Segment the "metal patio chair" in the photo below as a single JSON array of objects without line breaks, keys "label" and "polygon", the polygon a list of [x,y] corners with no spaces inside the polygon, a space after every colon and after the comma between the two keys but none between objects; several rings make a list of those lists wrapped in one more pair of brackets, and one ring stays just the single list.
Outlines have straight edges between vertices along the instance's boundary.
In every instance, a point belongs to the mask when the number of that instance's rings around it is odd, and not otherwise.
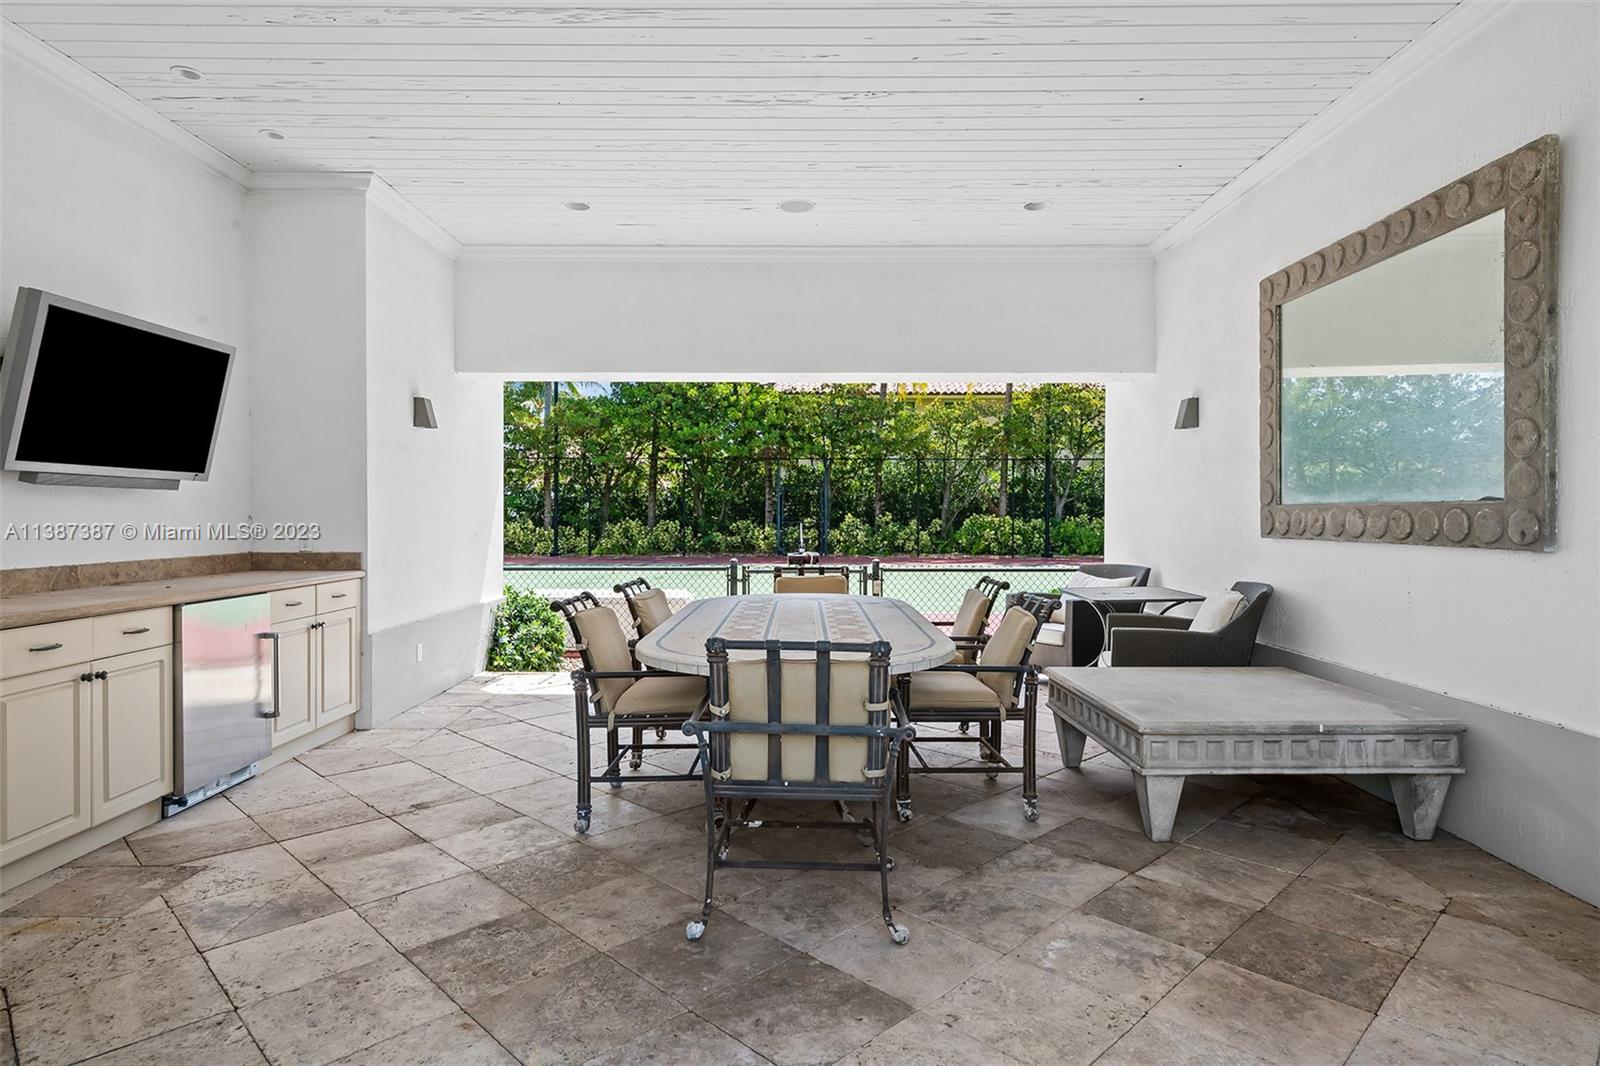
[{"label": "metal patio chair", "polygon": [[[584,666],[573,675],[577,720],[578,770],[575,830],[581,834],[589,831],[592,811],[591,784],[596,779],[619,789],[624,782],[699,780],[697,763],[686,773],[637,774],[624,777],[619,766],[624,754],[618,739],[619,728],[631,727],[633,733],[631,769],[639,769],[645,750],[693,749],[695,744],[643,741],[644,729],[680,728],[705,702],[706,684],[705,678],[638,669],[616,613],[588,591],[569,598],[551,601],[551,606],[566,617]],[[605,730],[607,763],[602,773],[593,774],[590,760],[591,730]]]},{"label": "metal patio chair", "polygon": [[775,594],[805,593],[814,594],[849,594],[849,572],[848,566],[797,565],[774,569],[773,590]]},{"label": "metal patio chair", "polygon": [[[1025,597],[1022,604],[1008,609],[996,629],[982,645],[974,663],[950,663],[899,678],[909,723],[978,723],[978,736],[940,734],[909,742],[907,753],[900,763],[896,795],[897,817],[902,821],[911,821],[910,775],[982,773],[992,781],[1001,773],[1020,773],[1023,777],[1024,818],[1030,822],[1038,819],[1036,753],[1038,669],[1029,662],[1033,641],[1054,600],[1047,597]],[[936,766],[927,762],[917,749],[924,743],[976,744],[981,765]],[[1022,766],[1012,765],[1000,751],[1004,722],[1021,718],[1023,731]]]},{"label": "metal patio chair", "polygon": [[[728,640],[715,637],[707,642],[710,678],[708,705],[685,723],[682,730],[696,738],[704,771],[707,846],[706,887],[701,915],[685,928],[691,942],[703,936],[713,906],[715,873],[720,868],[814,869],[879,872],[883,920],[895,944],[906,944],[910,930],[894,921],[887,877],[894,864],[886,850],[886,821],[902,746],[914,735],[889,679],[890,644]],[[729,858],[734,846],[748,835],[769,828],[835,830],[869,834],[876,854],[873,862]],[[828,821],[780,821],[750,818],[760,801],[833,802],[841,818]],[[871,804],[867,822],[850,817],[846,803]],[[762,651],[763,658],[730,662],[730,652]]]},{"label": "metal patio chair", "polygon": [[1009,583],[983,575],[973,588],[966,590],[955,618],[950,621],[930,620],[934,626],[950,628],[949,637],[959,647],[954,663],[973,663],[983,642],[987,639],[987,626],[995,603],[1001,592],[1009,588]]},{"label": "metal patio chair", "polygon": [[671,618],[673,612],[664,590],[652,588],[647,579],[640,577],[613,586],[613,591],[622,594],[633,622],[637,637],[641,638]]}]

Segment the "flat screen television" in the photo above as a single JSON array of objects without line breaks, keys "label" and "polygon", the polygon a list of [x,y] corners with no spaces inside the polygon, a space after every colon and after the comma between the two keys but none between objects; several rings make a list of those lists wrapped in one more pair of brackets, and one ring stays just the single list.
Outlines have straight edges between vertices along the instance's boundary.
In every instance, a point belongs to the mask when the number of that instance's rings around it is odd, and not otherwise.
[{"label": "flat screen television", "polygon": [[0,406],[0,433],[4,442],[4,467],[27,481],[175,487],[179,481],[208,479],[235,351],[233,347],[32,288],[20,288],[7,341]]}]

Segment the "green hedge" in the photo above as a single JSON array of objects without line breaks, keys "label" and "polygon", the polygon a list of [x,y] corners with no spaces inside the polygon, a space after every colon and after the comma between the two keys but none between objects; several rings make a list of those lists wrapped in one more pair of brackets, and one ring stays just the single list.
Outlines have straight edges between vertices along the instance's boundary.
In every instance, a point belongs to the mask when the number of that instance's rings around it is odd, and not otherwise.
[{"label": "green hedge", "polygon": [[497,609],[487,657],[487,668],[492,671],[522,671],[545,672],[558,670],[563,657],[566,632],[565,622],[541,593],[523,591],[507,586],[504,591],[504,599]]},{"label": "green hedge", "polygon": [[[887,513],[876,524],[848,513],[830,531],[830,553],[851,556],[879,556],[943,554],[1040,556],[1043,551],[1043,519],[971,515],[945,537],[935,519],[920,527],[914,518],[901,523]],[[714,555],[772,555],[776,552],[775,530],[750,521],[733,521],[725,531],[704,533],[686,543],[683,529],[676,520],[660,520],[652,530],[633,517],[608,523],[588,551],[589,539],[575,527],[562,527],[561,554],[609,556],[670,555],[686,552]],[[1099,517],[1066,517],[1052,525],[1052,550],[1059,555],[1100,556],[1104,546],[1104,519]],[[505,523],[505,552],[512,555],[548,555],[553,544],[550,532],[525,519]],[[808,524],[808,533],[814,547],[815,529]]]}]

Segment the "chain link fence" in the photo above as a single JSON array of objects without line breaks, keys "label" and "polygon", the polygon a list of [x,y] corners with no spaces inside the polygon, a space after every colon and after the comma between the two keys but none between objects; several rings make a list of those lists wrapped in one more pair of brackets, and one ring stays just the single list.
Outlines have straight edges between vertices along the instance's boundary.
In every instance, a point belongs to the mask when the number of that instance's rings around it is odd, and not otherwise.
[{"label": "chain link fence", "polygon": [[[641,576],[665,592],[674,611],[691,600],[728,595],[771,593],[775,574],[785,571],[784,564],[763,562],[746,564],[734,559],[722,564],[639,559],[588,563],[543,562],[506,564],[504,574],[506,587],[556,600],[588,591],[616,611],[626,631],[631,632],[632,623],[622,597],[614,586]],[[875,560],[825,564],[831,572],[846,571],[852,593],[900,598],[931,619],[943,622],[954,618],[965,592],[985,575],[1009,584],[1009,592],[1047,592],[1061,588],[1078,565],[1058,560],[1021,561],[1011,560],[935,563],[912,560]],[[991,617],[991,625],[998,623],[999,609]]]}]

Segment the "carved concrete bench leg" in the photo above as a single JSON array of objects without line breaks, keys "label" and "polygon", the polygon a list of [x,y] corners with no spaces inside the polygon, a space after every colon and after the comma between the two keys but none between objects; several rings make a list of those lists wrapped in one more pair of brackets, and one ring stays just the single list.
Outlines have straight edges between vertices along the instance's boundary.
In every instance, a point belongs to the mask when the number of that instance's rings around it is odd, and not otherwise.
[{"label": "carved concrete bench leg", "polygon": [[1144,829],[1148,838],[1153,841],[1170,841],[1179,801],[1185,778],[1181,776],[1148,776],[1136,773],[1134,777],[1139,807]]},{"label": "carved concrete bench leg", "polygon": [[1066,768],[1078,768],[1081,763],[1086,741],[1086,734],[1072,727],[1057,715],[1054,719],[1056,729],[1061,760]]},{"label": "carved concrete bench leg", "polygon": [[1426,841],[1433,838],[1452,775],[1390,775],[1390,783],[1404,834],[1409,838]]}]

